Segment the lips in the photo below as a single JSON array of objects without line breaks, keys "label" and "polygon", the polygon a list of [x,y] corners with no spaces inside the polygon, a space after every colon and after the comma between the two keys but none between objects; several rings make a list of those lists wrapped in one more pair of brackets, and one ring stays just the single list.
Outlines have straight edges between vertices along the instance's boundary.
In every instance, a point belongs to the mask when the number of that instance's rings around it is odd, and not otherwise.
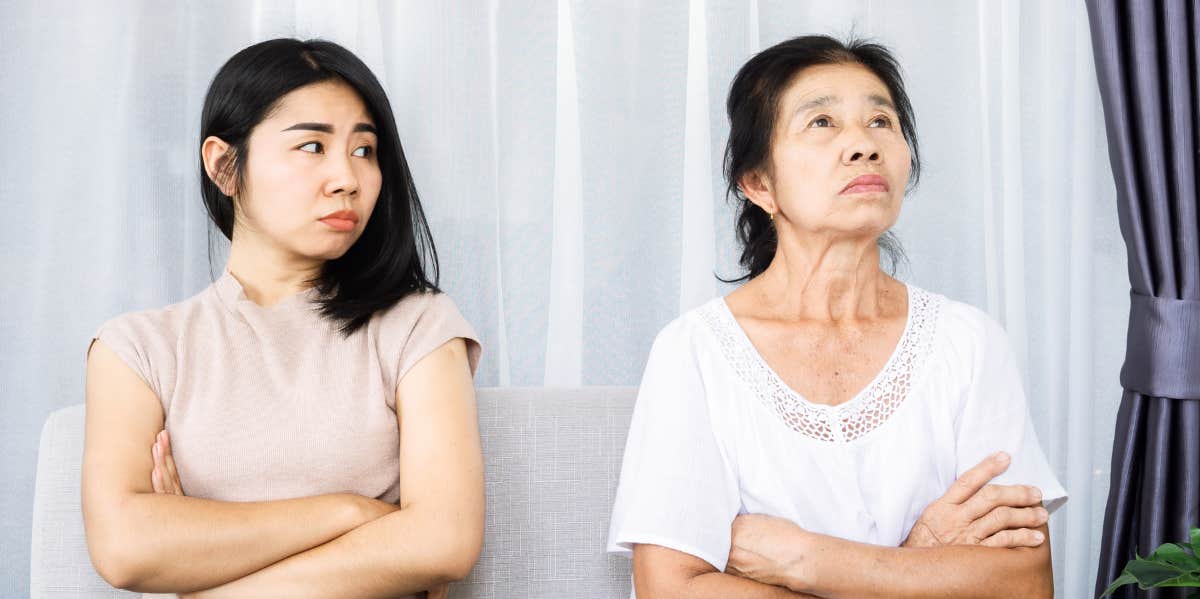
[{"label": "lips", "polygon": [[343,210],[328,214],[318,220],[337,231],[348,231],[353,230],[359,219],[356,213],[350,210]]},{"label": "lips", "polygon": [[875,192],[887,192],[889,189],[886,179],[879,175],[875,174],[865,174],[857,177],[848,183],[840,193],[847,194]]}]

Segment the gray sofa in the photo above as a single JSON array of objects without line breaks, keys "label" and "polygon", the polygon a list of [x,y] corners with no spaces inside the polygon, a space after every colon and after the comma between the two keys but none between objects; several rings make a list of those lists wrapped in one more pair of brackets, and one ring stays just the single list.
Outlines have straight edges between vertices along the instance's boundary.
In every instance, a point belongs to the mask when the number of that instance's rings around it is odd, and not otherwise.
[{"label": "gray sofa", "polygon": [[[468,579],[455,585],[450,596],[460,598],[627,598],[630,590],[630,562],[603,552],[609,517],[636,389],[628,387],[593,387],[575,389],[493,388],[478,390],[479,414],[486,469],[487,527],[482,556]],[[130,597],[137,594],[111,588],[95,572],[88,557],[81,518],[79,480],[83,441],[84,405],[77,405],[51,413],[42,431],[35,489],[31,559],[31,597]]]}]

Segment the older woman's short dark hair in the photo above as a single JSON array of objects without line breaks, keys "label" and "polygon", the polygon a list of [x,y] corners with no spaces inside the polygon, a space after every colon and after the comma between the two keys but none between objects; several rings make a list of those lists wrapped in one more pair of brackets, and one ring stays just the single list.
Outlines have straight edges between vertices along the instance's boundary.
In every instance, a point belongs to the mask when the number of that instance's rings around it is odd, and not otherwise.
[{"label": "older woman's short dark hair", "polygon": [[[901,131],[910,148],[912,164],[908,190],[915,186],[920,174],[919,152],[913,110],[902,80],[900,67],[890,50],[878,43],[856,39],[844,42],[822,34],[792,38],[757,53],[739,70],[732,83],[727,100],[727,112],[730,123],[730,131],[725,153],[724,167],[728,195],[737,198],[736,232],[742,251],[739,262],[747,273],[728,282],[750,280],[765,271],[775,255],[777,241],[775,231],[768,214],[744,197],[737,186],[745,174],[769,168],[771,146],[781,99],[790,84],[801,71],[812,66],[836,64],[859,64],[875,74],[889,90],[898,116]],[[888,232],[879,239],[879,245],[893,268],[905,258],[895,234]]]}]

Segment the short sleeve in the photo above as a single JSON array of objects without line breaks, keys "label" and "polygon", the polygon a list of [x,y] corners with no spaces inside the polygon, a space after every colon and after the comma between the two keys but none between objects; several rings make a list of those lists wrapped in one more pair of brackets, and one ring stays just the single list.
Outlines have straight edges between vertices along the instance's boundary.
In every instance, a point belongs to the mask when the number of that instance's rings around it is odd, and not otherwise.
[{"label": "short sleeve", "polygon": [[138,377],[142,379],[158,398],[162,398],[162,386],[153,368],[153,362],[150,358],[150,349],[147,345],[145,326],[139,326],[137,313],[129,313],[108,320],[96,331],[89,342],[85,356],[89,354],[95,341],[100,340],[120,358]]},{"label": "short sleeve", "polygon": [[694,348],[681,321],[675,321],[660,333],[653,345],[638,393],[627,442],[609,532],[607,551],[631,556],[632,546],[639,543],[659,545],[700,557],[722,572],[725,568],[731,543],[731,525],[740,508],[740,494],[736,475],[714,432],[709,403]]},{"label": "short sleeve", "polygon": [[983,322],[980,350],[975,353],[972,374],[956,424],[957,477],[993,453],[1002,450],[1012,456],[1009,468],[992,482],[996,484],[1019,484],[1037,486],[1043,494],[1043,506],[1051,513],[1067,501],[1068,495],[1052,471],[1036,436],[1016,362],[1007,333],[992,319],[980,311]]},{"label": "short sleeve", "polygon": [[391,343],[398,343],[398,356],[395,360],[395,373],[392,380],[392,386],[397,385],[409,369],[434,350],[452,339],[461,337],[466,341],[469,365],[473,377],[476,372],[481,354],[481,346],[475,332],[448,295],[438,292],[422,292],[405,298],[390,310],[388,315],[382,321],[383,330],[379,334]]}]

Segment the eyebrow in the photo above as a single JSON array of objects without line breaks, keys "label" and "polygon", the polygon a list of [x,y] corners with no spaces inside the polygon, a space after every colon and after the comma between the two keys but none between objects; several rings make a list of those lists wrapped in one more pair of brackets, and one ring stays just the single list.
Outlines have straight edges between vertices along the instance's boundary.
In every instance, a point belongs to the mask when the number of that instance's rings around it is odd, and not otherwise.
[{"label": "eyebrow", "polygon": [[[831,95],[825,95],[807,101],[800,105],[793,114],[800,114],[813,108],[829,106],[840,102],[841,98]],[[865,97],[872,105],[885,107],[894,111],[896,110],[892,102],[884,96],[877,94],[870,94]]]},{"label": "eyebrow", "polygon": [[873,105],[885,107],[894,111],[896,110],[892,102],[886,97],[876,94],[870,94],[867,98]]},{"label": "eyebrow", "polygon": [[[327,123],[307,122],[301,122],[284,129],[280,132],[299,130],[315,131],[332,134],[335,127]],[[377,134],[376,128],[372,125],[368,123],[357,123],[352,130],[354,132],[365,132]]]}]

